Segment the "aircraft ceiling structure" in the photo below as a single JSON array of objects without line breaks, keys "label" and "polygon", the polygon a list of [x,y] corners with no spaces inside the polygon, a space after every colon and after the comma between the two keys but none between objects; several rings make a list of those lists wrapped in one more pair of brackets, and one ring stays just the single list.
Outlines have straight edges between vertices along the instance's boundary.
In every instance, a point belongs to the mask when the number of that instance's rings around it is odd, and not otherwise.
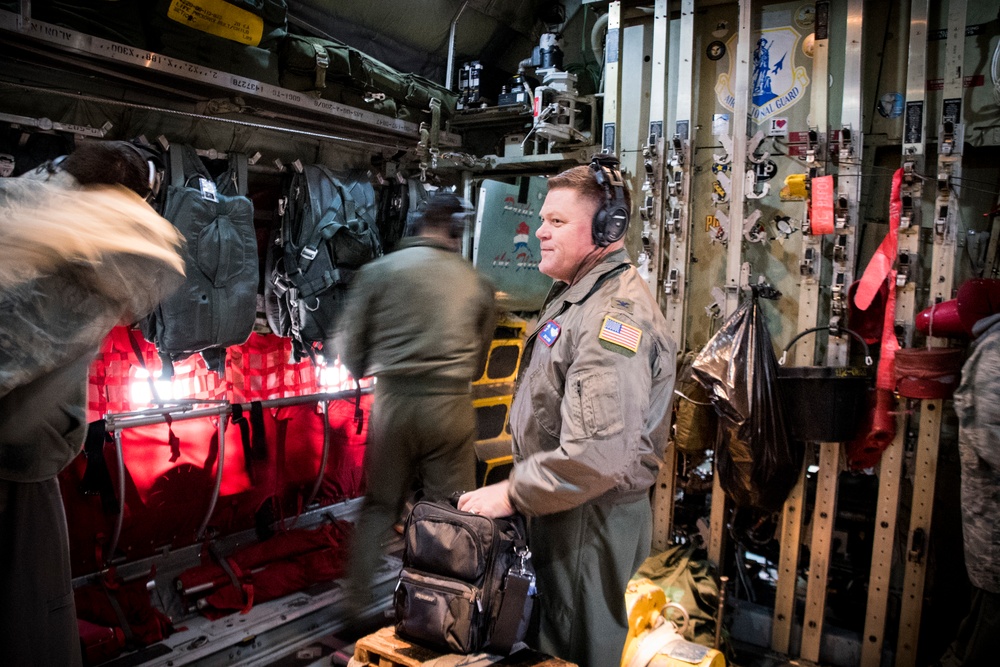
[{"label": "aircraft ceiling structure", "polygon": [[414,72],[443,83],[448,54],[450,29],[455,17],[459,18],[455,33],[455,64],[475,59],[510,73],[516,72],[518,64],[538,42],[538,37],[545,29],[545,23],[537,17],[548,10],[553,3],[537,0],[390,0],[380,3],[367,0],[288,0],[289,28],[296,31],[325,35],[344,42],[402,71]]}]

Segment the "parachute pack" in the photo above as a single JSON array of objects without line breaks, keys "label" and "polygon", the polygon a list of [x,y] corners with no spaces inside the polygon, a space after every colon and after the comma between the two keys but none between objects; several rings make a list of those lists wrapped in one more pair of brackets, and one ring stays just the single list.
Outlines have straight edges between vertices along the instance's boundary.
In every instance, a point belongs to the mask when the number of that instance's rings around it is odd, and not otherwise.
[{"label": "parachute pack", "polygon": [[298,361],[307,356],[314,359],[335,331],[337,317],[342,308],[348,284],[354,271],[383,253],[377,222],[378,207],[373,186],[366,175],[337,173],[322,165],[306,165],[301,172],[292,176],[282,208],[280,229],[274,234],[267,255],[265,290],[268,323],[275,334],[293,339],[293,360]]},{"label": "parachute pack", "polygon": [[252,202],[247,197],[247,157],[240,154],[230,154],[228,168],[214,178],[193,147],[174,144],[168,150],[168,184],[161,213],[181,231],[187,244],[182,251],[185,261],[186,279],[181,288],[161,303],[142,325],[143,334],[158,347],[166,375],[172,375],[172,364],[200,351],[209,369],[221,374],[224,370],[226,347],[244,343],[251,333],[255,314],[259,269]]}]

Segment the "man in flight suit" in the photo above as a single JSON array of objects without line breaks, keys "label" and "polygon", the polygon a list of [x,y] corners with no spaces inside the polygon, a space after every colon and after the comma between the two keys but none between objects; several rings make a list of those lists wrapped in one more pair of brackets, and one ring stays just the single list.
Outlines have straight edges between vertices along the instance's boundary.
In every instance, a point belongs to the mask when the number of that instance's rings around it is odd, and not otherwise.
[{"label": "man in flight suit", "polygon": [[606,667],[619,664],[628,629],[624,595],[628,580],[649,553],[652,521],[649,490],[656,479],[667,436],[669,407],[675,378],[675,344],[666,336],[666,323],[648,287],[630,261],[622,239],[628,222],[629,198],[615,160],[601,156],[589,166],[578,166],[549,179],[549,191],[541,211],[542,224],[536,234],[541,243],[540,271],[556,280],[526,346],[510,415],[515,464],[508,480],[462,495],[458,508],[496,518],[519,512],[529,517],[529,544],[537,572],[538,618],[527,641],[538,649],[586,667]]},{"label": "man in flight suit", "polygon": [[403,240],[397,250],[364,266],[352,281],[336,346],[342,362],[356,379],[375,375],[377,380],[363,468],[366,481],[366,497],[356,529],[346,584],[345,612],[358,612],[371,600],[370,585],[380,558],[382,541],[401,513],[415,479],[419,479],[426,498],[444,499],[455,493],[475,488],[475,451],[476,424],[470,384],[482,374],[497,317],[492,287],[457,250],[466,215],[462,201],[452,193],[441,193],[432,197],[411,231],[417,235]]}]

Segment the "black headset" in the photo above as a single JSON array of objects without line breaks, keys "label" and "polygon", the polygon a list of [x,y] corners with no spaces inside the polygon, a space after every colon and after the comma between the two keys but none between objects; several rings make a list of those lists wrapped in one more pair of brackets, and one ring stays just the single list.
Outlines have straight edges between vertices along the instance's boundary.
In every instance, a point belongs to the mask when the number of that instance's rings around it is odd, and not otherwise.
[{"label": "black headset", "polygon": [[605,247],[621,239],[627,230],[630,214],[625,197],[625,186],[617,158],[608,154],[595,154],[589,166],[604,195],[604,201],[595,213],[592,223],[592,237],[596,246]]}]

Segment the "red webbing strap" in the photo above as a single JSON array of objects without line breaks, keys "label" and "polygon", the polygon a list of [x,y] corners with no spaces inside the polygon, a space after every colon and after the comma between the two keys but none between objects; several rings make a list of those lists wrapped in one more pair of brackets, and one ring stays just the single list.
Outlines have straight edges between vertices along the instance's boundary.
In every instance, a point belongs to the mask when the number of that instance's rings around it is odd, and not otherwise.
[{"label": "red webbing strap", "polygon": [[881,351],[876,381],[876,388],[891,390],[895,389],[894,358],[899,346],[894,330],[896,297],[896,273],[892,268],[897,256],[898,244],[898,234],[902,207],[901,200],[902,168],[893,174],[889,213],[889,231],[872,258],[865,270],[855,295],[855,305],[861,310],[867,310],[885,280],[889,280],[889,293],[886,303],[881,344]]}]

